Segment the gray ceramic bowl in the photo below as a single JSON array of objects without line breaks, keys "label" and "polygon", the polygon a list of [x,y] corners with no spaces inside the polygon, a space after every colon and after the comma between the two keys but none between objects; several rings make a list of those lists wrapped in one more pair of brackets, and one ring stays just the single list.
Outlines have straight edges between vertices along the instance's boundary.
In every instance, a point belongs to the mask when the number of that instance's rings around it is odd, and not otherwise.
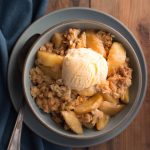
[{"label": "gray ceramic bowl", "polygon": [[[24,67],[23,76],[23,84],[24,92],[26,99],[27,102],[34,114],[38,119],[44,125],[49,129],[57,133],[70,138],[77,139],[88,139],[98,137],[100,137],[109,132],[117,128],[122,128],[122,127],[121,123],[127,119],[131,117],[131,112],[135,111],[138,106],[138,102],[140,101],[139,96],[142,91],[141,86],[141,76],[142,78],[141,70],[138,57],[137,56],[134,49],[133,49],[128,41],[118,32],[109,26],[102,23],[88,20],[70,20],[54,26],[41,35],[31,48],[27,56]],[[101,131],[97,131],[93,129],[84,129],[84,134],[82,135],[77,135],[69,131],[65,131],[64,129],[60,127],[51,119],[50,115],[43,112],[38,108],[33,99],[30,93],[30,87],[32,83],[31,82],[29,76],[29,72],[34,63],[35,58],[37,50],[45,43],[49,41],[52,36],[55,32],[65,31],[66,30],[71,27],[73,27],[83,29],[99,29],[107,31],[115,35],[115,40],[120,42],[124,45],[125,49],[126,47],[127,55],[130,59],[130,65],[133,69],[133,78],[132,82],[133,82],[129,92],[130,102],[125,108],[124,110],[114,117],[110,119],[110,121],[108,125]]]}]

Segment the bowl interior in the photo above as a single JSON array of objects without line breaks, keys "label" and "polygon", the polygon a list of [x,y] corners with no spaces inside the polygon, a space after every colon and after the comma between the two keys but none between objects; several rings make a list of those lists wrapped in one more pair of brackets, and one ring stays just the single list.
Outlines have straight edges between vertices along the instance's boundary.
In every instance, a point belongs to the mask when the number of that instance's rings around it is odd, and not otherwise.
[{"label": "bowl interior", "polygon": [[[139,94],[140,94],[141,82],[140,77],[141,79],[141,71],[138,59],[134,50],[126,39],[119,33],[110,27],[102,23],[93,21],[85,20],[78,20],[74,21],[67,21],[53,27],[44,33],[36,42],[31,49],[27,57],[24,68],[23,79],[23,84],[25,96],[28,103],[33,112],[38,119],[48,128],[62,135],[73,138],[79,138],[83,139],[97,137],[95,136],[100,136],[112,130],[117,127],[117,128],[121,128],[120,124],[123,120],[124,118],[129,117],[130,113],[130,111],[135,104],[137,103]],[[31,82],[29,76],[29,72],[33,65],[35,59],[36,53],[41,46],[50,40],[50,39],[55,32],[61,32],[65,31],[70,28],[89,29],[93,29],[104,30],[111,33],[115,36],[115,40],[121,42],[124,46],[126,48],[127,56],[130,60],[130,65],[132,69],[133,67],[133,74],[132,85],[129,92],[130,102],[125,108],[124,110],[114,117],[111,118],[109,124],[101,131],[97,131],[93,129],[84,129],[84,134],[82,135],[77,135],[69,131],[65,131],[64,129],[60,127],[51,119],[50,115],[43,112],[38,108],[33,99],[30,93],[30,87],[32,83]]]}]

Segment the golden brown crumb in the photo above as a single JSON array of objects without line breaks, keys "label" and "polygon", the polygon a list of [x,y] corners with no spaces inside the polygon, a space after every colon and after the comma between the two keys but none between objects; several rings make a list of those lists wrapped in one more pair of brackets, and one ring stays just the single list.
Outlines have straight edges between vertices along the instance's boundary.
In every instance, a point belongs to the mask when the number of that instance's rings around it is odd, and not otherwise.
[{"label": "golden brown crumb", "polygon": [[107,54],[108,54],[113,42],[113,36],[109,33],[103,31],[99,31],[97,34],[97,35],[103,43],[105,49]]},{"label": "golden brown crumb", "polygon": [[31,94],[33,98],[36,98],[40,93],[40,91],[38,87],[36,86],[32,86],[31,89]]},{"label": "golden brown crumb", "polygon": [[44,75],[42,71],[37,67],[33,68],[30,70],[30,77],[31,81],[35,84],[40,84],[44,81],[43,77]]},{"label": "golden brown crumb", "polygon": [[119,98],[125,93],[127,89],[132,84],[131,80],[132,82],[132,69],[127,66],[129,65],[125,64],[121,66],[113,71],[108,78],[106,82],[100,83],[102,84],[97,85],[97,90],[103,93],[107,93],[112,95],[115,98]]}]

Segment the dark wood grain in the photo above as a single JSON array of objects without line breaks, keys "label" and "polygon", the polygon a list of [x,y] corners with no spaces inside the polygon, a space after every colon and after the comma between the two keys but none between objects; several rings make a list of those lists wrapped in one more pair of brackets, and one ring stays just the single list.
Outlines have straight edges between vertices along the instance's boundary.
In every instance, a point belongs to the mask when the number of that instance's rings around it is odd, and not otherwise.
[{"label": "dark wood grain", "polygon": [[58,9],[70,7],[79,7],[77,6],[84,7],[89,7],[89,3],[90,5],[89,1],[91,0],[49,0],[48,9],[47,8],[47,13]]},{"label": "dark wood grain", "polygon": [[[117,18],[121,21],[130,29],[137,39],[141,45],[145,56],[148,68],[150,68],[150,0],[49,0],[49,4],[48,8],[47,13],[58,9],[63,8],[75,6],[88,7],[94,8],[105,12]],[[113,139],[105,143],[94,146],[87,148],[76,148],[73,150],[86,150],[84,149],[93,150],[150,150],[150,95],[150,86],[148,83],[148,87],[144,103],[143,103],[142,107],[136,117],[133,121],[128,128],[119,135]],[[148,69],[148,77],[150,77],[150,69]]]}]

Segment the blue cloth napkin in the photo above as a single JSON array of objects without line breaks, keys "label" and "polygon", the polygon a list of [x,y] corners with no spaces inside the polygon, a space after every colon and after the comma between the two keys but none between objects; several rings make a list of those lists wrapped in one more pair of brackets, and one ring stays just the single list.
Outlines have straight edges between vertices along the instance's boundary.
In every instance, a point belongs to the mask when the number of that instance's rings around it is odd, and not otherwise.
[{"label": "blue cloth napkin", "polygon": [[[0,150],[6,150],[16,119],[17,115],[11,103],[11,101],[8,93],[7,84],[7,71],[9,59],[13,45],[14,45],[17,39],[20,35],[26,28],[28,26],[35,20],[40,16],[43,15],[47,5],[47,0],[0,0]],[[62,147],[48,142],[39,137],[31,131],[24,125],[23,128],[21,143],[21,150],[70,150],[70,148]]]}]

